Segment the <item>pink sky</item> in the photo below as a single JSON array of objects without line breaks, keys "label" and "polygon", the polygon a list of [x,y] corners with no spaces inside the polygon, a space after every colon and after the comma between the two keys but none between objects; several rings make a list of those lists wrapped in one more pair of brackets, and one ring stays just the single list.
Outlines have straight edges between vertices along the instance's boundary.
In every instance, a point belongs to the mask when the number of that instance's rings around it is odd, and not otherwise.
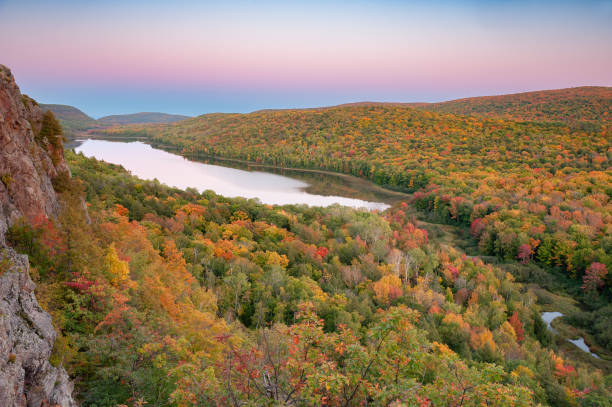
[{"label": "pink sky", "polygon": [[221,4],[184,1],[168,4],[153,2],[61,2],[50,5],[44,2],[0,1],[0,38],[12,40],[0,42],[1,62],[11,67],[24,91],[44,102],[73,104],[94,115],[146,110],[160,110],[193,114],[211,111],[243,111],[271,107],[301,107],[308,104],[323,105],[361,100],[409,101],[451,99],[457,97],[587,85],[612,85],[612,7],[610,1],[537,3],[506,0],[492,7],[489,2],[397,2],[225,2]]}]

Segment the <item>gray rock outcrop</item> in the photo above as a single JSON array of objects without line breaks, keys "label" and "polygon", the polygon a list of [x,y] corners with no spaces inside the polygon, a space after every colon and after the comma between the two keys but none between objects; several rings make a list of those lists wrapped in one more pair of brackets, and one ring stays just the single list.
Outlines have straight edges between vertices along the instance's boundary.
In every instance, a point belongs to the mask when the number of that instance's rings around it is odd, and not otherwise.
[{"label": "gray rock outcrop", "polygon": [[39,306],[34,293],[35,286],[29,275],[28,257],[16,253],[6,245],[5,232],[17,219],[24,217],[29,220],[57,215],[60,206],[51,181],[59,175],[69,173],[61,151],[54,151],[52,146],[36,141],[35,136],[41,129],[43,112],[33,100],[21,94],[9,69],[0,64],[0,407],[42,407],[53,406],[70,407],[77,406],[72,396],[73,386],[64,368],[52,366],[49,360],[57,334],[54,330],[50,315]]}]

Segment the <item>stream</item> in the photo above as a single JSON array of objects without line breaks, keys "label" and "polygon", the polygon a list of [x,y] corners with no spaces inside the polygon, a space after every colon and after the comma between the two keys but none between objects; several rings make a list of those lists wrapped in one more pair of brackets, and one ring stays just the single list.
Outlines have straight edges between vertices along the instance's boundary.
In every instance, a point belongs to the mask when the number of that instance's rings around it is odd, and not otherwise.
[{"label": "stream", "polygon": [[[555,311],[553,312],[544,312],[540,315],[547,325],[547,327],[550,331],[554,333],[558,333],[551,325],[552,321],[557,318],[564,315],[559,312]],[[586,344],[583,337],[579,337],[578,339],[568,339],[568,341],[576,346],[585,352],[589,353],[592,356],[598,359],[602,359],[598,355],[590,351],[590,348]]]}]

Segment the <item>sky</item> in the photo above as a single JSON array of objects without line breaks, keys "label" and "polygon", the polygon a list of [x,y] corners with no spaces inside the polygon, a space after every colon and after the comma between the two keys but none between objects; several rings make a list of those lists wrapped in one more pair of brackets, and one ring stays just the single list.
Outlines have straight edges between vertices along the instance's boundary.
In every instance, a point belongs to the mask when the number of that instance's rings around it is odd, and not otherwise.
[{"label": "sky", "polygon": [[91,0],[0,0],[0,63],[11,68],[22,91],[42,103],[70,104],[97,118],[104,115],[150,111],[195,115],[212,112],[246,112],[268,108],[293,108],[323,106],[360,101],[430,102],[466,97],[590,85],[612,86],[612,0],[554,1],[503,0],[491,1],[396,0],[360,1],[309,0],[209,1],[177,0],[171,2],[150,0],[95,1]]}]

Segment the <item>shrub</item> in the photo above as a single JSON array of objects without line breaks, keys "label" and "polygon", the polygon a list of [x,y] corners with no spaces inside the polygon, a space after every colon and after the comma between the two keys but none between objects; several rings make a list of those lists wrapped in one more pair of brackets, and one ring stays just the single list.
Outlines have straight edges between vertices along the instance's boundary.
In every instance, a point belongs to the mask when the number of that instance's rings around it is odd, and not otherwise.
[{"label": "shrub", "polygon": [[36,138],[39,143],[43,143],[48,142],[55,150],[61,147],[63,141],[65,141],[64,134],[63,130],[60,124],[57,120],[52,112],[48,110],[44,113],[42,121],[42,125],[41,129]]},{"label": "shrub", "polygon": [[11,175],[9,174],[2,174],[4,175],[0,176],[0,180],[5,186],[8,189],[13,182],[14,181]]}]

